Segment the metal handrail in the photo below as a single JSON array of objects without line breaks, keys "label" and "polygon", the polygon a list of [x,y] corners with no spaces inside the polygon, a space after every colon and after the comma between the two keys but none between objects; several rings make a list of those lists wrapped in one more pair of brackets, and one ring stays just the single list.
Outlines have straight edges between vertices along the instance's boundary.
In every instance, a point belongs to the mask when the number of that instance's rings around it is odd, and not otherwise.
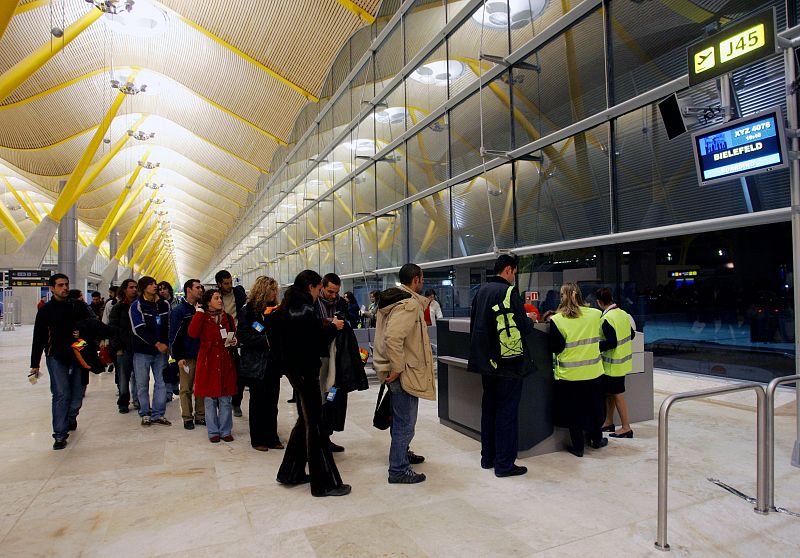
[{"label": "metal handrail", "polygon": [[793,375],[773,379],[768,385],[766,391],[766,417],[767,421],[766,428],[767,482],[768,499],[767,506],[770,511],[776,511],[774,500],[775,487],[774,476],[774,438],[775,430],[774,426],[775,400],[775,392],[780,384],[787,383],[800,380],[800,375]]},{"label": "metal handrail", "polygon": [[669,412],[673,404],[679,401],[694,399],[699,399],[722,394],[750,390],[755,390],[757,397],[757,493],[755,511],[759,513],[767,513],[766,498],[767,489],[766,468],[766,414],[765,409],[766,395],[762,385],[755,382],[745,382],[723,387],[719,387],[680,393],[668,396],[663,402],[659,411],[658,462],[658,497],[657,540],[654,545],[660,550],[666,551],[670,549],[667,539],[667,500],[668,478],[668,422]]}]

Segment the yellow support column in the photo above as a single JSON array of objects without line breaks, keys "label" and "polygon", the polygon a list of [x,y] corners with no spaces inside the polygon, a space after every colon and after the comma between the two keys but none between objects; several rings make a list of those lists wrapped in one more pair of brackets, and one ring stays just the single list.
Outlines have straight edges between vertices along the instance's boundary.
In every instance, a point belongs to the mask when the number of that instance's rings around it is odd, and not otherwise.
[{"label": "yellow support column", "polygon": [[24,242],[25,238],[24,234],[17,224],[16,221],[7,208],[1,201],[0,203],[0,221],[9,231],[18,244],[22,244]]},{"label": "yellow support column", "polygon": [[[144,239],[139,245],[133,255],[129,263],[129,267],[133,269],[135,264],[144,252],[147,246],[151,246],[151,242],[153,241],[155,235],[159,230],[157,220],[151,226],[151,227]],[[158,242],[154,243],[158,245]]]},{"label": "yellow support column", "polygon": [[[12,92],[58,53],[88,27],[103,15],[100,10],[93,8],[65,29],[61,39],[45,43],[35,51],[6,71],[0,78],[0,102],[4,101]],[[4,4],[16,4],[16,2],[9,2],[5,0]],[[4,14],[6,8],[2,8]]]},{"label": "yellow support column", "polygon": [[156,255],[159,244],[154,242],[147,252],[142,262],[141,267],[142,272],[148,269],[150,264],[153,260],[155,255]]},{"label": "yellow support column", "polygon": [[149,275],[155,277],[154,273],[161,265],[164,258],[165,253],[163,251],[159,251],[150,266],[148,266],[145,272],[145,275]]},{"label": "yellow support column", "polygon": [[[144,181],[131,193],[131,188],[142,167],[137,167],[126,185],[123,189],[115,205],[104,221],[95,238],[94,244],[99,247],[102,242],[107,238],[111,231],[121,218],[127,211],[142,191],[145,183]],[[145,208],[149,208],[149,201]]]},{"label": "yellow support column", "polygon": [[8,179],[5,176],[1,177],[7,188],[12,194],[26,212],[33,222],[38,225],[39,220],[34,215],[33,209],[29,206],[27,202],[20,193],[16,190]]},{"label": "yellow support column", "polygon": [[[125,93],[119,93],[106,114],[61,192],[51,213],[51,218],[57,222],[66,214],[82,192],[83,180],[87,170],[114,117],[115,117],[126,97]],[[131,75],[131,81],[137,72],[134,71]],[[127,133],[123,138],[128,139]]]},{"label": "yellow support column", "polygon": [[14,13],[19,0],[5,0],[4,2],[0,2],[0,39],[1,39]]},{"label": "yellow support column", "polygon": [[119,247],[114,257],[118,261],[120,261],[143,227],[152,214],[148,205],[148,208],[142,211],[139,215],[131,228],[126,235],[122,243]]}]

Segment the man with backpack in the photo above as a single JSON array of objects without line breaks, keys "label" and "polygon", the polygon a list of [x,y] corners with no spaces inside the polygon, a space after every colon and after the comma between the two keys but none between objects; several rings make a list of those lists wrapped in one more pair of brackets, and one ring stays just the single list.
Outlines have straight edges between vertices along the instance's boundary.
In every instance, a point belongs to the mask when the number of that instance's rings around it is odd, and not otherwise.
[{"label": "man with backpack", "polygon": [[516,275],[518,267],[518,256],[511,254],[501,254],[494,264],[495,277],[490,278],[480,289],[473,300],[471,311],[471,338],[468,370],[482,374],[483,389],[481,424],[481,467],[485,469],[493,468],[497,477],[517,476],[527,473],[527,467],[515,465],[518,447],[518,415],[527,350],[523,341],[534,326],[525,311],[523,302],[515,286]]}]

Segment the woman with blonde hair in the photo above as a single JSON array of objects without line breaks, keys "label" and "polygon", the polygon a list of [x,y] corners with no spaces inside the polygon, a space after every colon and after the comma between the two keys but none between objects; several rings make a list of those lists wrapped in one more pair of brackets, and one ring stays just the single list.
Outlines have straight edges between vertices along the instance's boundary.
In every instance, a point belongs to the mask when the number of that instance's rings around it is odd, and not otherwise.
[{"label": "woman with blonde hair", "polygon": [[255,281],[249,293],[246,304],[238,313],[238,336],[240,343],[240,359],[239,376],[242,383],[249,387],[250,394],[248,415],[252,448],[260,451],[285,448],[278,437],[277,426],[278,403],[281,373],[272,357],[267,335],[270,328],[274,326],[270,317],[278,302],[278,285],[275,279],[265,276],[260,276]]},{"label": "woman with blonde hair", "polygon": [[600,352],[601,330],[601,311],[585,305],[580,289],[577,284],[569,282],[561,286],[560,293],[560,304],[550,319],[550,349],[555,355],[554,371],[556,382],[556,399],[569,429],[572,445],[568,451],[581,458],[584,452],[584,434],[588,435],[590,447],[598,449],[607,445],[608,441],[602,435],[601,429],[605,414],[602,385],[603,366]]}]

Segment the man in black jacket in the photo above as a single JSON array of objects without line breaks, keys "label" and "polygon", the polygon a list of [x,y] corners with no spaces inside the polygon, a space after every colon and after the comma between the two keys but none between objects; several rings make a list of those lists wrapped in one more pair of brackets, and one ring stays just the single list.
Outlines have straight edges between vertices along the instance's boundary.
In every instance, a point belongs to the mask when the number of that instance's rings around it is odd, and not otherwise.
[{"label": "man in black jacket", "polygon": [[126,279],[121,284],[118,291],[121,295],[118,302],[111,309],[109,315],[109,325],[118,329],[116,335],[110,340],[111,350],[115,352],[117,364],[116,370],[117,374],[118,398],[117,403],[119,412],[124,414],[129,412],[129,405],[132,395],[134,408],[139,409],[138,395],[136,390],[135,377],[133,373],[133,365],[132,328],[129,313],[130,306],[138,296],[138,289],[137,282],[133,279]]},{"label": "man in black jacket", "polygon": [[37,313],[35,321],[31,354],[31,367],[29,376],[38,377],[40,373],[40,362],[43,351],[45,354],[52,397],[53,449],[60,450],[66,448],[69,431],[77,429],[77,419],[85,392],[85,387],[82,382],[82,372],[74,353],[72,346],[80,335],[76,323],[92,317],[88,307],[84,302],[68,300],[69,288],[69,279],[66,275],[58,273],[50,276],[49,285],[53,297]]},{"label": "man in black jacket", "polygon": [[[494,266],[495,276],[482,286],[473,300],[471,312],[471,337],[468,370],[482,374],[483,389],[481,425],[481,466],[485,469],[493,468],[497,477],[515,476],[525,474],[528,468],[515,465],[518,448],[518,414],[527,349],[524,345],[524,339],[533,326],[524,309],[523,301],[514,285],[518,266],[518,256],[511,254],[502,254],[497,259]],[[519,341],[510,351],[510,344],[504,336],[505,347],[501,347],[499,320],[507,330],[504,334]]]}]

